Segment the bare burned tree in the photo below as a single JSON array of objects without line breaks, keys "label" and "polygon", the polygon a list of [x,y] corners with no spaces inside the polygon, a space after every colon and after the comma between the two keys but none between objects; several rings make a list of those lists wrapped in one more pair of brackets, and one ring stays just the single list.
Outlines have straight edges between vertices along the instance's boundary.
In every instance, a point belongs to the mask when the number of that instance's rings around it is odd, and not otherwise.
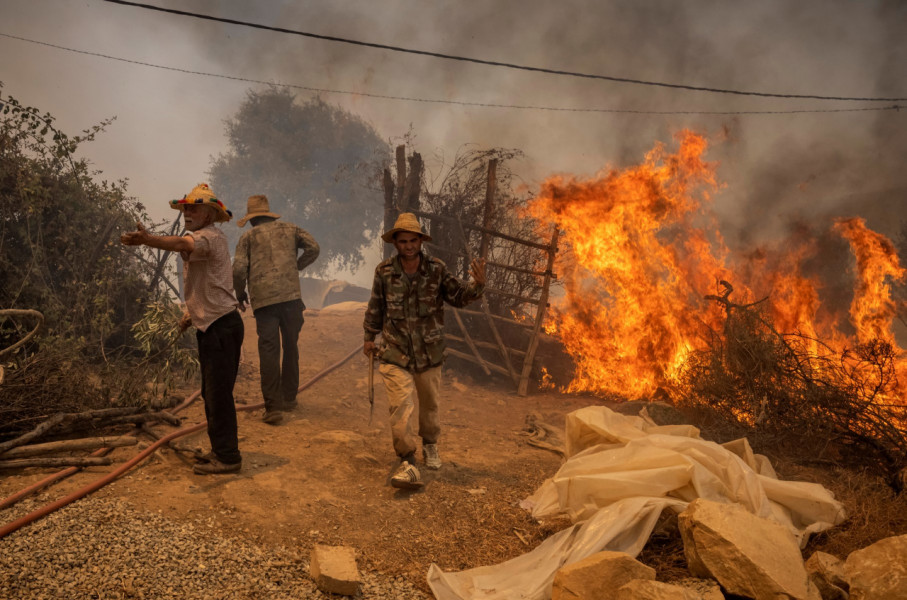
[{"label": "bare burned tree", "polygon": [[[494,148],[467,150],[456,155],[451,163],[437,176],[437,180],[426,182],[426,188],[423,192],[423,206],[426,211],[463,223],[482,224],[487,228],[521,239],[536,239],[536,224],[522,212],[528,198],[516,194],[513,189],[515,177],[510,167],[510,162],[521,157],[523,152],[513,149]],[[495,263],[520,266],[529,271],[538,266],[540,255],[529,247],[483,236],[482,231],[461,227],[456,222],[432,222],[432,233],[436,247],[443,249],[440,257],[460,276],[467,276],[469,261],[467,248],[476,253],[483,249],[490,266],[488,270],[489,287],[508,292],[513,297],[501,296],[489,298],[490,309],[495,313],[509,315],[511,311],[519,311],[521,303],[511,298],[537,295],[541,284],[537,276],[513,270],[495,268]],[[486,215],[485,202],[489,184],[489,163],[494,163],[492,211]]]},{"label": "bare burned tree", "polygon": [[721,296],[706,296],[724,307],[726,315],[723,331],[715,333],[707,349],[691,354],[684,366],[680,379],[678,406],[710,416],[714,437],[729,438],[744,435],[762,452],[784,449],[807,461],[835,462],[843,459],[873,468],[882,468],[890,477],[907,464],[907,408],[900,397],[895,369],[896,357],[891,344],[877,340],[838,352],[820,341],[801,334],[782,334],[775,329],[765,307],[765,300],[748,304],[737,304],[728,299],[734,287],[722,280],[725,291]]}]

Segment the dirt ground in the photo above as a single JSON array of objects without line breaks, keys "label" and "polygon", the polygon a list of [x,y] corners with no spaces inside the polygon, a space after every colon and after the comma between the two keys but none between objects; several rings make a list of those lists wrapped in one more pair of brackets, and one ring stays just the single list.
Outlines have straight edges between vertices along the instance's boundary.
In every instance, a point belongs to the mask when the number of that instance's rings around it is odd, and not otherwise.
[{"label": "dirt ground", "polygon": [[[236,390],[243,471],[235,475],[203,476],[192,474],[189,456],[164,448],[113,483],[95,493],[121,497],[138,509],[157,512],[175,520],[216,520],[226,530],[258,541],[308,549],[316,543],[355,547],[360,566],[406,578],[427,591],[424,577],[431,562],[448,571],[501,562],[530,550],[562,524],[537,524],[517,505],[560,467],[560,456],[527,443],[526,416],[535,413],[547,424],[562,429],[566,413],[601,400],[540,391],[521,398],[509,382],[482,377],[481,383],[451,367],[445,370],[443,385],[441,455],[444,465],[439,471],[422,470],[426,485],[421,491],[407,492],[389,487],[388,478],[396,463],[391,443],[383,385],[376,371],[374,415],[369,424],[368,362],[361,352],[298,394],[299,407],[278,427],[262,423],[262,409],[241,410],[261,403],[254,319],[247,311],[244,354]],[[346,303],[307,312],[300,339],[301,385],[361,347],[363,303]],[[50,488],[45,494],[48,502],[97,479],[110,468],[90,468]],[[48,471],[33,470],[0,479],[0,497],[5,497],[46,476]],[[180,446],[208,451],[207,435],[203,431],[177,440]],[[204,419],[199,401],[180,413],[186,426]],[[137,452],[135,447],[118,449],[112,455],[116,461],[126,460]],[[187,397],[195,388],[187,385],[181,392]],[[162,434],[173,430],[157,426]]]}]

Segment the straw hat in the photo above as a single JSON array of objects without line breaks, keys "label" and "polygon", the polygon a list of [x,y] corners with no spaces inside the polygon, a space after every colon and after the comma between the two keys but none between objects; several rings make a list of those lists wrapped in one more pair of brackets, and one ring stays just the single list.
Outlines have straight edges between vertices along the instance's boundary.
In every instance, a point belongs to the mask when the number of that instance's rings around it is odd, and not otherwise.
[{"label": "straw hat", "polygon": [[205,183],[200,183],[192,189],[192,191],[181,199],[170,201],[170,207],[181,211],[188,205],[206,205],[215,208],[215,222],[228,222],[232,217],[232,212],[227,209],[221,201],[217,199],[210,187]]},{"label": "straw hat", "polygon": [[416,216],[412,213],[401,213],[398,217],[392,229],[382,235],[382,240],[388,243],[393,243],[395,234],[399,232],[404,231],[419,234],[423,239],[423,241],[429,242],[433,239],[423,232]]},{"label": "straw hat", "polygon": [[248,198],[247,205],[247,214],[237,221],[237,226],[241,228],[253,217],[267,217],[280,218],[279,214],[270,212],[269,201],[265,195],[253,195]]}]

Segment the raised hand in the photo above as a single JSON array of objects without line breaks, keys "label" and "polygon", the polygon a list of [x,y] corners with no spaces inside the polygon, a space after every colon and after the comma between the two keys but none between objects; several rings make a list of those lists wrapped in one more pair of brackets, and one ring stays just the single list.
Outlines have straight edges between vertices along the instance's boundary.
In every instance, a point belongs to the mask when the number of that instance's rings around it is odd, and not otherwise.
[{"label": "raised hand", "polygon": [[471,261],[470,270],[472,278],[477,284],[482,285],[486,284],[485,259],[475,259]]}]

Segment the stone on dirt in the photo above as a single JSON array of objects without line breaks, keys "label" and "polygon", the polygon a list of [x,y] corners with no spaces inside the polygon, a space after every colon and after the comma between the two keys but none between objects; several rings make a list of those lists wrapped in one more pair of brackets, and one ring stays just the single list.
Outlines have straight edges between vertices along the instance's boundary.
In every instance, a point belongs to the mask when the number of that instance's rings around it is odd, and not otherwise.
[{"label": "stone on dirt", "polygon": [[356,432],[345,430],[331,430],[322,432],[312,437],[312,441],[324,443],[334,443],[348,445],[362,445],[364,442],[364,437]]},{"label": "stone on dirt", "polygon": [[900,598],[907,598],[907,534],[883,539],[860,550],[852,552],[847,558],[844,565],[844,572],[850,586],[850,600],[876,600]]},{"label": "stone on dirt", "polygon": [[692,578],[686,578],[673,582],[676,584],[692,590],[700,595],[703,600],[725,600],[725,597],[720,587],[716,581],[710,579]]},{"label": "stone on dirt", "polygon": [[619,552],[603,551],[562,567],[555,575],[550,600],[608,600],[615,597],[615,591],[621,586],[635,579],[655,580],[655,570],[641,563],[626,553]]},{"label": "stone on dirt", "polygon": [[837,557],[820,551],[815,551],[805,564],[809,578],[820,592],[823,600],[847,600],[849,586],[847,582],[844,570],[844,562]]},{"label": "stone on dirt", "polygon": [[821,595],[808,578],[797,540],[787,528],[775,522],[755,516],[741,505],[720,503],[699,498],[692,502],[679,517],[680,529],[689,570],[695,576],[715,579],[728,593],[758,600],[789,598],[793,600],[821,600]]},{"label": "stone on dirt", "polygon": [[348,547],[316,544],[313,548],[310,561],[310,573],[318,588],[324,592],[351,596],[357,594],[360,586],[360,580],[355,558],[355,549]]}]

